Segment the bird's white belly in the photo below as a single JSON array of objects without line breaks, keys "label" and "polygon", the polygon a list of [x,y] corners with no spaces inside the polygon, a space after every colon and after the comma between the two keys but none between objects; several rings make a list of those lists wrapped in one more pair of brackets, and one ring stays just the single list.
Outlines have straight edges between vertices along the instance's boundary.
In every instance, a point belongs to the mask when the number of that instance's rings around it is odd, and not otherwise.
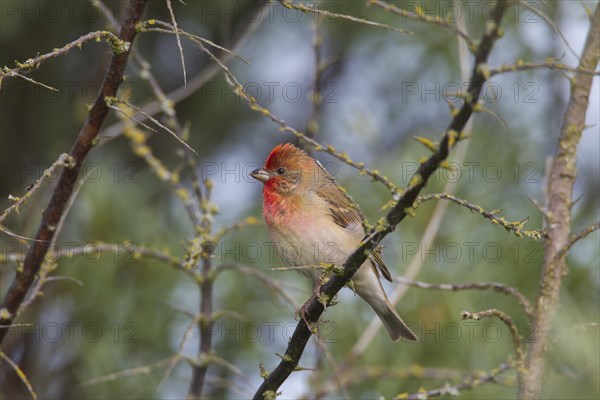
[{"label": "bird's white belly", "polygon": [[336,264],[342,264],[348,256],[358,244],[360,240],[352,233],[334,224],[325,224],[310,223],[293,226],[286,226],[284,230],[271,229],[271,238],[278,250],[279,254],[285,263],[290,266],[297,266],[320,265],[321,263]]},{"label": "bird's white belly", "polygon": [[[318,280],[323,271],[322,264],[334,264],[340,267],[352,252],[357,248],[361,238],[354,232],[348,231],[336,225],[332,227],[325,224],[316,224],[321,227],[316,227],[312,224],[306,224],[292,228],[288,227],[285,232],[279,232],[271,229],[271,237],[282,259],[287,266],[300,267],[306,267],[298,270],[304,275]],[[379,279],[368,259],[355,274],[352,280],[356,293],[365,298],[380,295],[381,288]],[[305,231],[310,229],[310,235]]]}]

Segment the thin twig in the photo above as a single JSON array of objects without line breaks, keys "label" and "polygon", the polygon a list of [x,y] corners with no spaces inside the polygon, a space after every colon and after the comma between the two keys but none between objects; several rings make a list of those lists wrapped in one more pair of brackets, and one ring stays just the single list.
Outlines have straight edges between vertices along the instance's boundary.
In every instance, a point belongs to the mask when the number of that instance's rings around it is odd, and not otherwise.
[{"label": "thin twig", "polygon": [[[116,57],[129,51],[131,41],[134,37],[125,37],[121,35],[118,37],[111,32],[107,31],[96,31],[84,35],[60,48],[55,49],[51,52],[28,59],[23,62],[17,62],[15,68],[10,69],[6,67],[0,70],[0,88],[5,77],[17,77],[26,78],[20,72],[36,69],[44,62],[52,58],[65,54],[76,47],[80,49],[82,45],[90,41],[100,42],[104,38],[111,46]],[[35,81],[33,83],[40,84],[45,87],[47,86]],[[29,77],[28,81],[33,81]]]},{"label": "thin twig", "polygon": [[[312,25],[313,33],[314,72],[314,79],[311,100],[312,105],[311,114],[305,127],[306,135],[307,137],[314,138],[319,129],[319,118],[323,102],[321,96],[321,91],[324,69],[322,63],[322,51],[323,35],[321,30],[322,20],[318,15],[314,20]],[[305,151],[306,151],[310,154],[311,146],[306,146],[302,140],[300,143]],[[318,9],[322,3],[316,1],[315,5]]]},{"label": "thin twig", "polygon": [[397,277],[394,281],[410,286],[425,289],[444,290],[451,291],[474,290],[487,290],[491,289],[501,293],[509,295],[515,298],[522,307],[529,318],[533,320],[534,314],[534,308],[528,299],[516,288],[503,284],[495,282],[481,282],[458,284],[435,284],[418,281],[414,281],[401,277]]},{"label": "thin twig", "polygon": [[464,40],[469,50],[473,51],[476,47],[467,33],[456,26],[437,16],[432,17],[423,12],[422,8],[417,3],[414,12],[410,12],[394,5],[380,0],[369,0],[367,4],[372,4],[383,9],[384,10],[415,21],[437,25],[449,30],[457,35]]},{"label": "thin twig", "polygon": [[399,399],[418,400],[427,399],[435,397],[448,396],[458,396],[461,391],[467,390],[471,390],[484,383],[495,382],[498,375],[514,368],[514,363],[508,362],[502,364],[498,367],[484,374],[470,375],[464,378],[461,383],[454,385],[447,384],[440,388],[429,390],[423,390],[413,394],[403,393],[395,397]]},{"label": "thin twig", "polygon": [[282,282],[255,268],[236,263],[226,263],[218,266],[215,271],[215,279],[216,275],[227,270],[232,269],[239,271],[245,275],[253,276],[263,283],[284,299],[287,303],[291,305],[294,310],[298,309],[299,305],[286,291]]},{"label": "thin twig", "polygon": [[37,395],[28,379],[26,375],[19,366],[2,351],[0,351],[0,357],[8,363],[15,372],[27,389],[29,393],[34,400],[37,400]]},{"label": "thin twig", "polygon": [[[169,99],[172,103],[177,103],[185,99],[198,91],[221,70],[219,65],[213,63],[209,63],[195,76],[189,81],[187,86],[182,86],[166,94],[165,98]],[[257,21],[253,23],[248,19],[240,18],[240,22],[247,22],[246,26],[241,30],[241,34],[236,38],[232,48],[232,53],[225,54],[222,60],[224,64],[230,63],[234,53],[258,27],[263,20],[267,18],[268,13],[260,12],[260,17]],[[99,136],[100,140],[98,145],[104,145],[121,134],[123,130],[123,122],[116,122],[102,131]],[[155,115],[163,110],[164,102],[160,99],[154,99],[140,108],[148,115]],[[257,2],[259,7],[263,6],[268,2],[265,0]],[[147,117],[141,116],[140,119],[144,119]]]},{"label": "thin twig", "polygon": [[461,319],[466,320],[466,319],[479,320],[484,318],[495,317],[499,318],[508,328],[512,336],[516,358],[516,362],[517,374],[520,387],[524,378],[524,353],[521,344],[520,336],[517,327],[513,322],[511,317],[507,314],[494,308],[485,311],[473,313],[464,310],[461,314]]},{"label": "thin twig", "polygon": [[[124,134],[130,141],[134,154],[144,159],[154,174],[162,181],[169,184],[172,188],[174,192],[182,203],[195,227],[199,227],[202,218],[189,190],[181,183],[179,174],[172,172],[163,164],[161,160],[154,155],[151,148],[146,144],[147,136],[144,132],[136,127],[128,121],[125,124]],[[124,111],[122,115],[127,115]]]},{"label": "thin twig", "polygon": [[[49,258],[53,261],[44,261],[42,265],[36,281],[34,285],[30,290],[27,298],[22,302],[17,311],[17,316],[27,309],[34,300],[43,294],[42,289],[46,283],[54,280],[60,280],[62,277],[49,277],[49,274],[53,272],[58,266],[56,262],[57,258]],[[71,196],[68,201],[59,221],[56,226],[54,236],[50,244],[50,248],[54,249],[58,237],[62,230],[65,221],[81,189],[89,177],[89,171],[86,171],[85,175],[80,177]],[[69,279],[83,286],[83,284],[77,279],[70,277],[65,277],[61,279]]]},{"label": "thin twig", "polygon": [[177,45],[179,50],[181,63],[183,72],[184,86],[188,85],[187,84],[187,78],[186,69],[183,50],[181,43],[177,21],[172,7],[171,0],[165,0],[171,19],[176,37]]},{"label": "thin twig", "polygon": [[125,112],[117,107],[112,106],[112,104],[116,103],[125,105],[131,108],[137,112],[145,116],[150,120],[156,125],[166,131],[189,150],[198,156],[198,153],[192,148],[181,138],[174,132],[159,121],[151,116],[146,114],[138,107],[126,101],[115,98],[110,98],[106,97],[107,106],[121,113],[130,119],[137,123],[143,124],[145,127],[154,131],[153,129],[146,125],[142,122],[135,120],[130,114]]},{"label": "thin twig", "polygon": [[566,38],[558,27],[552,20],[552,19],[539,9],[536,3],[526,0],[519,0],[518,3],[525,8],[537,15],[546,22],[551,29],[555,31],[559,36],[564,43],[572,54],[577,60],[580,60],[580,57],[567,40]]},{"label": "thin twig", "polygon": [[600,222],[591,225],[585,228],[575,235],[569,239],[569,242],[565,245],[563,247],[556,256],[558,258],[563,258],[566,254],[575,243],[583,239],[596,230],[600,229]]},{"label": "thin twig", "polygon": [[12,205],[5,209],[3,213],[0,216],[0,224],[4,221],[10,213],[14,211],[19,212],[19,208],[35,193],[46,179],[51,177],[54,172],[60,167],[70,168],[74,167],[72,158],[68,154],[64,153],[59,156],[59,157],[54,163],[43,172],[42,177],[38,178],[32,186],[28,188],[25,194],[20,197],[9,196],[9,200],[15,201]]},{"label": "thin twig", "polygon": [[[375,337],[378,331],[382,326],[381,320],[377,317],[373,317],[367,328],[355,344],[344,365],[349,366],[360,357],[364,352]],[[422,235],[420,242],[426,247],[430,247],[437,235],[449,203],[445,202],[438,202],[435,207],[433,212]],[[458,37],[457,39],[461,79],[464,83],[468,81],[471,67],[469,61],[469,50],[466,43]],[[405,277],[412,280],[416,279],[423,265],[424,258],[415,255],[410,262],[405,273]],[[403,285],[397,285],[389,297],[390,302],[394,305],[398,304],[407,292],[407,286]],[[462,163],[466,156],[469,147],[470,141],[466,141],[457,147],[455,160],[458,164]],[[453,193],[457,185],[457,180],[449,180],[445,185],[443,191],[446,193]],[[469,119],[463,130],[463,134],[470,134],[472,127],[472,119]],[[463,17],[458,22],[459,28],[466,32],[467,28]],[[439,144],[435,147],[435,152],[439,148]]]},{"label": "thin twig", "polygon": [[569,66],[563,63],[561,63],[553,59],[549,59],[542,62],[531,62],[519,60],[513,65],[503,64],[500,67],[491,69],[489,71],[490,76],[506,73],[539,69],[545,69],[574,72],[580,72],[585,74],[600,75],[600,71],[596,71],[582,68]]},{"label": "thin twig", "polygon": [[336,13],[332,12],[312,6],[311,4],[295,3],[289,0],[278,0],[284,7],[298,10],[304,12],[317,14],[336,19],[346,20],[361,24],[395,31],[401,33],[412,35],[412,32],[385,24],[356,17],[349,15]]},{"label": "thin twig", "polygon": [[[148,61],[143,57],[137,49],[133,48],[132,50],[134,61],[138,64],[137,73],[140,78],[147,81],[162,110],[167,117],[171,125],[175,127],[176,133],[179,138],[185,142],[186,138],[180,127],[181,125],[177,119],[173,100],[172,102],[162,89],[158,81],[150,70]],[[194,204],[182,194],[188,192],[182,184],[175,188],[186,209],[191,220],[196,228],[200,227],[201,219],[199,212],[195,206],[201,204],[202,200],[202,196],[200,192],[200,181],[197,170],[195,169],[196,159],[193,155],[194,152],[185,146],[185,154],[189,169],[192,171],[191,177],[195,203]],[[95,4],[107,19],[116,29],[120,29],[120,25],[111,12],[100,0],[94,0]],[[140,116],[134,117],[128,114],[129,118],[145,126],[144,120],[152,118],[152,115],[147,113],[142,109],[130,107],[132,109],[138,109]],[[122,122],[124,129],[131,128],[130,122],[123,119]],[[138,138],[144,133],[135,131],[139,134],[133,136]],[[174,180],[170,179],[169,182],[174,185]],[[146,162],[153,161],[147,158]],[[158,172],[155,168],[155,173]],[[162,163],[152,165],[157,165]]]},{"label": "thin twig", "polygon": [[202,318],[205,318],[205,316],[201,314],[195,314],[185,330],[180,341],[176,355],[172,357],[172,361],[165,370],[161,379],[158,386],[160,386],[168,379],[178,362],[181,361],[184,354],[184,350],[185,346],[191,337],[194,329]]},{"label": "thin twig", "polygon": [[84,246],[73,247],[69,248],[65,251],[53,252],[48,252],[48,258],[56,261],[64,259],[72,260],[74,257],[83,255],[88,256],[97,253],[112,251],[116,254],[124,253],[130,255],[132,260],[138,260],[143,256],[167,263],[178,269],[182,268],[182,261],[177,257],[171,255],[166,252],[133,243],[128,241],[119,243],[109,243],[97,241],[88,243]]},{"label": "thin twig", "polygon": [[180,358],[179,354],[159,361],[154,363],[120,371],[107,375],[91,379],[80,383],[81,386],[91,386],[103,383],[111,382],[116,380],[133,376],[146,375],[157,369],[167,366],[171,363],[173,358]]},{"label": "thin twig", "polygon": [[[124,23],[118,38],[112,41],[120,47],[115,49],[110,65],[101,86],[100,91],[76,140],[70,154],[75,164],[73,168],[64,169],[52,194],[49,204],[45,210],[35,238],[36,240],[31,247],[23,264],[22,272],[16,275],[5,297],[0,310],[0,325],[4,326],[12,324],[15,314],[33,283],[55,234],[55,229],[61,218],[69,198],[73,192],[79,171],[87,155],[94,145],[100,128],[109,110],[105,102],[105,97],[114,97],[122,81],[129,54],[129,48],[137,33],[136,25],[140,20],[148,0],[130,0],[126,9]],[[32,67],[38,64],[43,59],[37,58],[25,63],[25,67]],[[0,327],[0,343],[4,341],[8,328]],[[69,44],[62,51],[67,51],[75,45]],[[110,38],[114,36],[104,34],[104,37]],[[46,59],[53,55],[45,55]]]},{"label": "thin twig", "polygon": [[[332,145],[324,145],[298,131],[273,114],[270,110],[257,104],[255,99],[250,96],[245,90],[243,86],[231,72],[229,68],[207,48],[198,36],[179,30],[181,35],[186,37],[196,44],[199,48],[217,64],[225,74],[228,83],[234,88],[234,92],[249,105],[250,109],[266,116],[279,125],[281,130],[288,132],[310,144],[316,151],[324,151],[347,164],[354,167],[359,170],[361,174],[369,175],[375,180],[383,184],[394,194],[398,194],[400,191],[396,185],[378,171],[366,168],[365,164],[361,162],[356,162],[351,159],[347,153],[337,151]],[[143,24],[146,30],[159,32],[172,33],[172,31],[166,31],[159,28],[147,28],[148,21]],[[160,24],[160,21],[155,21],[155,24]]]},{"label": "thin twig", "polygon": [[[331,352],[327,347],[326,343],[317,335],[316,342],[317,346],[323,353],[332,370],[335,381],[342,395],[345,400],[349,400],[350,398],[346,384],[343,378],[343,372],[338,363]],[[313,398],[317,399],[321,398],[318,393]]]},{"label": "thin twig", "polygon": [[[459,381],[465,378],[467,372],[456,369],[444,368],[433,368],[420,365],[414,365],[404,368],[393,368],[388,365],[384,366],[378,366],[360,365],[355,367],[342,369],[342,377],[343,383],[347,385],[351,384],[355,386],[364,382],[380,382],[383,380],[389,380],[400,385],[404,382],[427,379],[446,381]],[[319,386],[314,398],[322,398],[332,392],[334,388],[330,380]],[[394,397],[395,400],[399,400],[405,398],[409,394],[403,393]]]},{"label": "thin twig", "polygon": [[[240,377],[252,388],[253,386],[251,382],[241,369],[233,364],[218,356],[214,354],[210,353],[211,354],[203,354],[199,359],[195,359],[188,357],[183,357],[184,360],[194,367],[199,368],[205,367],[210,364],[214,364],[223,367],[228,370]],[[188,396],[189,399],[189,393]]]},{"label": "thin twig", "polygon": [[484,218],[490,220],[495,225],[499,225],[505,228],[507,231],[512,232],[518,237],[527,237],[537,239],[544,237],[546,231],[540,230],[524,230],[523,228],[528,219],[528,218],[516,222],[506,221],[504,217],[498,217],[497,214],[502,210],[486,211],[480,206],[474,204],[450,194],[446,193],[438,193],[434,194],[428,194],[419,196],[414,204],[416,209],[421,203],[426,201],[443,199],[448,200],[467,208],[473,212],[479,214]]},{"label": "thin twig", "polygon": [[[149,32],[155,32],[172,34],[184,36],[215,48],[224,52],[228,55],[230,55],[241,61],[247,65],[251,65],[247,59],[228,49],[215,43],[215,42],[200,36],[192,34],[180,29],[173,25],[160,20],[153,19],[149,21],[145,21],[140,24],[140,29]],[[161,26],[167,29],[154,28],[152,26]]]}]

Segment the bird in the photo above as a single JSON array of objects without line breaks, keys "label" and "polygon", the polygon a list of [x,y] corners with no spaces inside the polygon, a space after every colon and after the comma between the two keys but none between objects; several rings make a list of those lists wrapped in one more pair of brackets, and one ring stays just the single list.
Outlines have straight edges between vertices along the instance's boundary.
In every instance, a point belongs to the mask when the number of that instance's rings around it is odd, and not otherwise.
[{"label": "bird", "polygon": [[[359,245],[365,234],[359,207],[339,185],[320,163],[303,150],[290,143],[274,146],[262,168],[251,171],[250,176],[263,183],[263,216],[268,228],[270,237],[285,265],[291,267],[331,264],[341,267],[346,259]],[[401,318],[389,301],[380,280],[380,274],[391,282],[391,275],[382,258],[381,248],[376,248],[353,276],[351,287],[359,297],[368,303],[378,316],[393,342],[402,339],[416,341],[417,337]],[[304,268],[300,271],[318,281],[321,272],[316,268]]]}]

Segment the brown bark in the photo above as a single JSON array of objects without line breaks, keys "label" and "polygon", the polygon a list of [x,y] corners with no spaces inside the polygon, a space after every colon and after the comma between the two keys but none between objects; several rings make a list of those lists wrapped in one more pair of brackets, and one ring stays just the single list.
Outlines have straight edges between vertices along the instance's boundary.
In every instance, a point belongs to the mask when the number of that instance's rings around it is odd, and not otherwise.
[{"label": "brown bark", "polygon": [[[557,307],[561,283],[566,273],[565,254],[561,251],[569,242],[573,186],[576,179],[576,152],[585,124],[585,118],[591,86],[594,76],[588,73],[577,72],[571,82],[571,93],[560,134],[556,152],[549,176],[547,187],[547,223],[548,231],[545,243],[545,251],[539,290],[537,297],[535,323],[537,329],[527,355],[525,367],[525,380],[519,390],[519,398],[528,399],[540,399],[544,370],[545,356],[551,331],[551,323]],[[598,5],[591,18],[591,24],[579,66],[581,69],[595,70],[600,54],[600,9]]]},{"label": "brown bark", "polygon": [[[16,275],[6,295],[1,307],[0,330],[0,343],[2,343],[17,314],[19,308],[33,283],[56,232],[56,228],[59,222],[75,186],[80,169],[87,155],[94,145],[95,140],[109,109],[104,98],[116,96],[119,87],[123,80],[123,76],[128,59],[129,51],[114,53],[101,87],[100,92],[69,154],[75,163],[73,167],[64,169],[54,190],[48,206],[44,212],[34,241],[27,254],[22,268]],[[131,45],[137,33],[136,25],[140,20],[148,0],[129,0],[119,39],[127,42]]]}]

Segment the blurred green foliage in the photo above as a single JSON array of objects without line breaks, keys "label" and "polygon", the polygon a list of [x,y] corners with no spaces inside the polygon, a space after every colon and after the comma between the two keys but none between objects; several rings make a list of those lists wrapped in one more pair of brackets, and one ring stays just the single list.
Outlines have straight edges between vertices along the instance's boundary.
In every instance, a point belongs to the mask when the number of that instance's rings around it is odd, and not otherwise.
[{"label": "blurred green foliage", "polygon": [[[181,398],[186,395],[192,368],[182,362],[163,383],[164,368],[92,385],[81,384],[95,378],[155,363],[176,353],[190,319],[183,311],[198,313],[199,291],[189,277],[169,265],[145,258],[137,259],[127,252],[62,259],[53,275],[77,279],[51,282],[18,322],[34,324],[11,332],[1,350],[21,366],[40,398]],[[436,140],[450,119],[443,92],[461,84],[456,37],[437,26],[408,21],[361,2],[321,2],[326,9],[409,29],[413,36],[328,18],[321,25],[324,58],[335,61],[322,77],[330,96],[319,116],[318,142],[330,143],[404,186],[426,149],[411,139],[416,135]],[[457,179],[456,194],[489,210],[501,208],[508,221],[529,217],[528,228],[542,227],[541,215],[528,197],[542,202],[546,159],[553,154],[568,94],[568,82],[559,72],[537,70],[493,77],[486,104],[506,123],[507,130],[490,114],[476,114],[465,163],[457,165],[460,176],[442,170],[427,187],[429,193],[441,192],[448,180]],[[229,235],[218,246],[213,264],[243,263],[287,284],[285,289],[300,305],[313,289],[295,272],[270,272],[282,262],[271,254],[266,229],[260,218],[260,185],[246,176],[253,165],[260,165],[273,145],[295,139],[277,132],[277,127],[236,100],[220,72],[205,87],[177,104],[177,118],[192,125],[190,145],[199,152],[199,174],[214,181],[214,199],[221,211],[215,222],[220,227],[254,215],[262,222]],[[450,371],[443,378],[362,377],[348,387],[351,398],[375,398],[442,386],[469,372],[494,369],[514,352],[509,332],[499,321],[461,322],[460,312],[499,308],[513,317],[526,341],[533,328],[514,299],[491,291],[446,292],[410,288],[397,309],[415,327],[421,342],[393,344],[381,331],[353,367],[358,373],[376,365],[389,373],[414,366]],[[61,154],[71,147],[111,56],[105,45],[92,43],[42,65],[30,77],[61,89],[58,95],[19,79],[5,79],[0,96],[1,209],[8,207],[8,193],[18,196]],[[311,116],[310,89],[314,80],[313,15],[288,12],[279,4],[267,4],[261,23],[250,18],[248,2],[173,2],[180,28],[231,47],[249,22],[259,25],[236,49],[251,65],[235,60],[229,66],[260,103],[301,131]],[[57,243],[60,250],[97,241],[149,246],[182,257],[194,231],[178,198],[132,152],[123,136],[100,145],[90,154],[87,166],[93,177],[82,187]],[[424,261],[418,280],[439,283],[494,281],[517,287],[533,302],[544,250],[540,242],[518,238],[465,209],[450,203],[432,248],[416,250],[436,204],[428,202],[386,239],[385,259],[394,276],[402,275],[414,255]],[[228,269],[215,282],[214,307],[244,315],[243,322],[229,316],[217,322],[213,351],[248,375],[251,385],[222,366],[209,366],[206,398],[245,398],[260,384],[258,364],[273,369],[294,327],[294,308],[256,278]],[[600,392],[599,305],[600,295],[598,232],[573,247],[555,321],[554,341],[550,343],[544,398],[598,398]],[[60,46],[88,32],[110,27],[88,2],[1,1],[0,64],[8,66]],[[540,19],[519,8],[504,20],[505,37],[498,42],[491,65],[564,56],[566,64],[576,63],[560,38]],[[344,360],[373,316],[367,306],[344,290],[340,303],[326,312],[325,338],[335,360]],[[598,125],[583,134],[573,232],[599,219]],[[152,65],[152,72],[167,93],[183,85],[175,37],[150,33],[139,35],[136,46]],[[331,168],[371,221],[377,221],[390,197],[385,188],[328,156],[318,153],[314,155]],[[296,398],[325,382],[334,382],[332,368],[311,343],[300,364],[312,368],[318,362],[323,373],[296,372],[282,388],[284,398]],[[561,29],[578,52],[588,25],[580,3],[551,1],[539,6]],[[6,226],[20,235],[33,236],[53,185],[48,185],[16,215],[9,217]],[[514,398],[514,372],[508,372],[503,379],[460,394],[464,398]],[[180,163],[181,145],[162,132],[149,140],[154,153],[173,169]],[[1,365],[2,398],[26,398],[26,389],[6,362]],[[140,105],[152,100],[150,88],[128,67],[126,84],[133,102]],[[188,80],[210,65],[210,60],[189,43],[184,43]],[[164,2],[151,0],[145,17],[170,20]],[[3,297],[14,275],[15,263],[2,263],[0,291]],[[476,12],[471,19],[463,14],[468,32],[476,39],[483,30],[483,19]],[[4,254],[26,247],[3,234],[0,241]],[[432,13],[445,11],[444,1],[417,2]],[[195,357],[198,340],[196,331],[183,349],[186,355]],[[106,1],[114,13],[122,18],[124,2]],[[293,88],[302,89],[298,101],[291,101]],[[104,127],[119,120],[111,113]],[[397,6],[411,7],[415,2],[394,2]],[[597,109],[590,112],[593,123],[598,123]],[[591,111],[598,101],[597,81]]]}]

